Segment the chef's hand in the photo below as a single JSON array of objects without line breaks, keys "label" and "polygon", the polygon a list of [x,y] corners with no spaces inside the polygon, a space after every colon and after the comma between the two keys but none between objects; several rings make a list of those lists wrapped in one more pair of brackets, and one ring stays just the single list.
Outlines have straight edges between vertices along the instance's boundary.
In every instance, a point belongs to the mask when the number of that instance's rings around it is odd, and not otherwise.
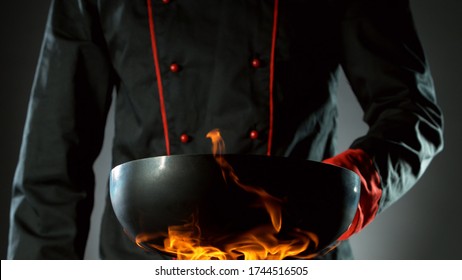
[{"label": "chef's hand", "polygon": [[353,220],[347,231],[340,236],[338,240],[346,240],[354,234],[360,231],[375,218],[379,208],[379,203],[382,193],[380,186],[380,177],[371,158],[362,149],[349,149],[344,152],[322,162],[346,168],[355,172],[360,178],[361,186],[360,197],[357,210]]}]

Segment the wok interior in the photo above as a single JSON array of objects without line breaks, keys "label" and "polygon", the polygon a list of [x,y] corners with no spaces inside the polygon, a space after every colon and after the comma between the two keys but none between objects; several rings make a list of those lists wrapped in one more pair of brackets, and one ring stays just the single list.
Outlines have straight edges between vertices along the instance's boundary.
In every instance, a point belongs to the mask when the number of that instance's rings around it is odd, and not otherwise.
[{"label": "wok interior", "polygon": [[[242,190],[231,180],[223,177],[222,170],[212,155],[179,155],[149,158],[130,162],[115,167],[111,173],[110,189],[112,202],[116,215],[128,234],[134,237],[141,233],[157,235],[161,232],[167,232],[168,226],[185,224],[190,221],[193,214],[197,217],[204,243],[218,243],[234,236],[248,231],[257,226],[271,223],[265,209],[256,206],[257,199],[256,195]],[[255,187],[261,187],[271,195],[282,200],[282,227],[279,235],[283,238],[290,233],[293,228],[298,228],[315,233],[319,238],[319,246],[314,250],[321,250],[332,244],[347,228],[354,216],[359,197],[359,180],[356,174],[345,169],[317,162],[284,158],[250,155],[224,155],[225,160],[233,167],[241,183]],[[148,241],[161,245],[162,237]]]}]

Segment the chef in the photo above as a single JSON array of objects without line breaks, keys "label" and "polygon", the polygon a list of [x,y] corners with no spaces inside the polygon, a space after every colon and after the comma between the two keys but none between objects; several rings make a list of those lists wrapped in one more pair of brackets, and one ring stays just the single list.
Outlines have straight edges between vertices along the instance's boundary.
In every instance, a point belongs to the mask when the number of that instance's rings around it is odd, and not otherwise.
[{"label": "chef", "polygon": [[[340,245],[322,258],[333,259],[352,259],[348,238],[362,229],[413,186],[442,147],[443,118],[436,99],[430,71],[415,29],[408,1],[402,0],[195,0],[53,0],[51,6],[31,96],[20,156],[14,180],[8,259],[83,259],[94,198],[94,177],[92,166],[101,149],[106,119],[111,102],[115,102],[115,135],[113,141],[112,166],[140,158],[176,154],[211,153],[210,141],[204,135],[217,127],[225,140],[228,153],[268,155],[322,161],[354,170],[361,177],[361,196],[356,215],[349,228],[340,238]],[[366,134],[356,139],[346,151],[336,152],[337,105],[336,84],[340,68],[344,71],[362,109],[369,128]],[[101,227],[100,251],[102,259],[163,259],[168,257],[144,251],[134,244],[117,221],[111,203],[107,201]]]}]

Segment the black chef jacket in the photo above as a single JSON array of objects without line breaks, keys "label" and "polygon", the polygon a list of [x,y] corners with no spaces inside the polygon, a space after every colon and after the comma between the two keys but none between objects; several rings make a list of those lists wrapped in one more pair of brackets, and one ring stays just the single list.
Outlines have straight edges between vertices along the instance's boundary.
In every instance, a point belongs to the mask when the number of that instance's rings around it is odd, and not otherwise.
[{"label": "black chef jacket", "polygon": [[[414,27],[408,0],[195,0],[54,0],[51,6],[37,71],[33,86],[20,156],[14,181],[8,259],[77,259],[83,257],[93,202],[94,180],[92,165],[101,148],[106,117],[115,87],[115,136],[113,140],[112,165],[152,156],[211,152],[210,141],[204,137],[208,131],[219,127],[225,140],[227,153],[257,154],[298,158],[319,161],[334,155],[337,123],[336,86],[338,70],[342,67],[364,112],[364,119],[370,127],[367,134],[355,140],[350,147],[363,149],[373,158],[381,177],[382,196],[379,207],[381,212],[408,191],[442,147],[442,115],[436,103],[432,79]],[[144,252],[127,237],[114,215],[111,203],[107,201],[101,227],[101,257],[105,259],[128,259],[163,258],[163,256]],[[351,258],[348,242],[344,243],[325,258]]]}]

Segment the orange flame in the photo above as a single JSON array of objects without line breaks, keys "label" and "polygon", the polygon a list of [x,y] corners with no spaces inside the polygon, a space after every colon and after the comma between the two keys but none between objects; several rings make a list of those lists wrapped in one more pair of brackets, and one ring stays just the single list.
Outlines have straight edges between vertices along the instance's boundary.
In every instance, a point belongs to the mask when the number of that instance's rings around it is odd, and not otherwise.
[{"label": "orange flame", "polygon": [[[139,234],[135,241],[141,247],[148,246],[164,252],[175,255],[178,260],[208,260],[212,259],[225,260],[235,259],[256,260],[278,260],[288,258],[309,259],[314,258],[318,254],[303,254],[309,249],[315,249],[318,245],[318,237],[313,233],[296,228],[289,233],[292,238],[288,240],[277,239],[282,227],[282,217],[281,210],[283,201],[271,195],[260,187],[250,186],[241,183],[233,168],[222,156],[225,146],[219,130],[215,129],[209,132],[206,137],[212,139],[212,150],[216,161],[221,168],[224,179],[231,179],[234,183],[245,191],[256,195],[271,219],[271,225],[262,225],[240,235],[224,237],[220,240],[227,240],[219,248],[208,244],[202,244],[201,231],[197,218],[198,214],[193,214],[190,222],[183,225],[170,226],[167,233],[160,233],[156,235],[148,234]],[[160,238],[164,238],[163,246],[158,245],[151,241]]]},{"label": "orange flame", "polygon": [[217,162],[220,166],[225,179],[227,175],[241,188],[247,192],[256,194],[260,199],[270,216],[274,229],[278,232],[280,231],[282,223],[281,212],[281,205],[280,205],[282,201],[278,198],[272,196],[265,191],[261,188],[253,186],[252,187],[241,183],[239,179],[231,165],[222,157],[224,150],[224,142],[222,138],[218,129],[216,129],[209,132],[206,137],[211,139],[213,147],[212,148],[213,153]]}]

